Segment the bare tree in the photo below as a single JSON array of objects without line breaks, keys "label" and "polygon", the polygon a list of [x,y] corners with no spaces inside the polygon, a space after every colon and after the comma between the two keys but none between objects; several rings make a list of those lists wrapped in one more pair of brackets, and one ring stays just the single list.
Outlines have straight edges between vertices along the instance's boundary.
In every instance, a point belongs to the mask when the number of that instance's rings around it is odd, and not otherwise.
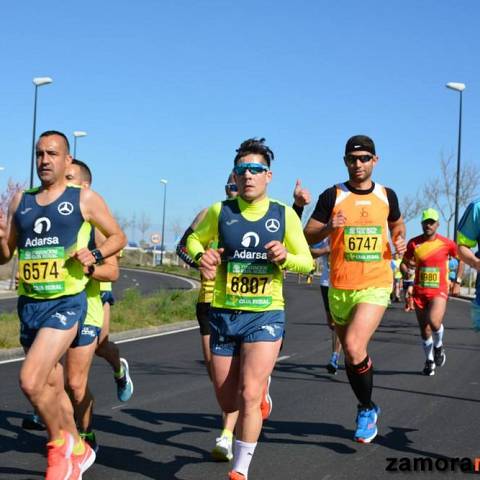
[{"label": "bare tree", "polygon": [[418,215],[422,209],[422,205],[419,198],[418,192],[416,195],[407,195],[403,200],[401,206],[401,210],[404,221],[408,222],[418,216]]},{"label": "bare tree", "polygon": [[[450,227],[454,216],[455,206],[456,180],[456,163],[452,154],[446,158],[442,153],[440,163],[440,175],[429,179],[421,190],[422,208],[435,207],[447,224],[447,235],[450,236]],[[480,181],[480,170],[472,164],[464,164],[461,168],[460,173],[459,196],[459,208],[465,207],[475,195]]]},{"label": "bare tree", "polygon": [[117,212],[114,212],[113,215],[120,227],[125,233],[130,226],[130,221],[125,217]]},{"label": "bare tree", "polygon": [[132,236],[132,241],[134,241],[135,243],[136,233],[137,227],[138,227],[136,214],[134,212],[131,217],[129,227],[130,225]]},{"label": "bare tree", "polygon": [[171,222],[170,226],[170,230],[173,234],[175,239],[176,240],[184,233],[185,229],[182,225],[179,219],[175,219]]},{"label": "bare tree", "polygon": [[145,234],[151,226],[151,221],[149,216],[144,213],[146,212],[142,212],[139,218],[138,223],[138,229],[141,233],[141,242],[146,242]]}]

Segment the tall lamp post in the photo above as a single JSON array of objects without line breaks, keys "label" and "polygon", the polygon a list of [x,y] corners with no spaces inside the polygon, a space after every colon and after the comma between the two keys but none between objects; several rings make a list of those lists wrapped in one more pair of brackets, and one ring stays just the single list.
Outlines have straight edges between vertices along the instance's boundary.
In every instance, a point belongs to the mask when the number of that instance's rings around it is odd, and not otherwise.
[{"label": "tall lamp post", "polygon": [[30,185],[30,188],[33,188],[33,181],[35,166],[35,151],[36,129],[36,115],[37,107],[38,87],[49,84],[53,82],[52,78],[48,77],[36,77],[32,79],[35,86],[34,101],[33,124],[32,146],[31,159]]},{"label": "tall lamp post", "polygon": [[75,131],[73,132],[74,138],[74,145],[73,158],[76,158],[77,138],[87,136],[87,132],[83,131]]},{"label": "tall lamp post", "polygon": [[164,189],[163,210],[162,231],[161,242],[160,261],[160,265],[163,265],[163,259],[165,248],[165,241],[164,236],[165,228],[165,224],[166,202],[166,197],[167,185],[168,181],[165,179],[161,179],[160,182],[164,185]]},{"label": "tall lamp post", "polygon": [[463,91],[466,87],[464,83],[450,82],[445,85],[448,89],[454,90],[460,93],[459,98],[460,102],[459,111],[459,118],[458,141],[457,161],[456,178],[455,205],[454,218],[454,239],[456,242],[457,236],[458,217],[459,207],[459,197],[461,165],[461,141],[462,119],[462,95]]}]

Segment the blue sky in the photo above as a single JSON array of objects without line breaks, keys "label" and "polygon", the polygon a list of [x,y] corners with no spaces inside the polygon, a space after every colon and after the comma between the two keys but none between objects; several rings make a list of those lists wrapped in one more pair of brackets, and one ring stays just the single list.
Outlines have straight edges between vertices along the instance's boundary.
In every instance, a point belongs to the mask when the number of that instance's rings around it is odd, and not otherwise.
[{"label": "blue sky", "polygon": [[[277,0],[170,0],[115,0],[73,2],[10,2],[2,7],[1,45],[3,65],[0,151],[1,187],[10,176],[17,181],[28,180],[31,148],[34,76],[51,76],[55,83],[40,88],[37,130],[58,129],[72,137],[73,130],[86,130],[89,136],[78,140],[77,156],[93,168],[95,189],[104,195],[112,209],[126,217],[145,212],[153,223],[152,231],[160,228],[163,196],[160,178],[168,179],[167,228],[173,221],[186,227],[198,210],[222,198],[224,183],[238,145],[247,137],[264,136],[275,153],[274,176],[270,196],[290,203],[294,180],[300,177],[315,197],[327,187],[346,178],[342,157],[346,138],[361,132],[373,137],[380,159],[374,178],[397,191],[399,199],[414,192],[436,172],[441,152],[457,154],[458,94],[445,88],[446,81],[465,82],[462,161],[479,163],[474,142],[480,126],[479,31],[480,2],[436,0],[371,1]],[[415,234],[420,230],[415,222],[408,233]],[[174,237],[168,231],[167,242]]]}]

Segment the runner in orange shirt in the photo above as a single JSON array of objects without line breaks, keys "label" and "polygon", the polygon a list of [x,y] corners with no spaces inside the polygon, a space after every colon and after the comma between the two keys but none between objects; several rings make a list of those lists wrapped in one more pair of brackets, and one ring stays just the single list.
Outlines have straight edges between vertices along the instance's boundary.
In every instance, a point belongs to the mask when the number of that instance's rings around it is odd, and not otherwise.
[{"label": "runner in orange shirt", "polygon": [[[457,246],[453,241],[438,234],[437,230],[439,226],[439,215],[436,210],[429,208],[422,212],[422,223],[423,234],[410,240],[407,245],[407,251],[403,260],[406,265],[415,263],[415,278],[413,296],[413,300],[423,343],[426,360],[423,371],[424,375],[431,376],[435,374],[435,368],[443,366],[446,360],[445,350],[443,346],[443,336],[444,332],[443,321],[445,314],[448,297],[449,285],[448,277],[449,273],[448,265],[450,257],[458,258]],[[454,295],[459,293],[459,283],[456,283],[456,287],[453,291]]]},{"label": "runner in orange shirt", "polygon": [[367,352],[368,343],[380,323],[389,302],[392,283],[392,273],[390,265],[392,257],[389,241],[389,232],[397,253],[402,254],[405,249],[405,226],[398,205],[398,200],[394,191],[373,182],[371,178],[374,167],[378,161],[373,140],[365,135],[356,135],[347,141],[344,160],[349,176],[349,181],[330,187],[320,195],[316,208],[305,228],[305,234],[309,244],[314,244],[328,236],[330,240],[330,273],[329,304],[336,331],[344,349],[346,369],[350,384],[359,402],[356,429],[354,440],[363,443],[370,443],[377,434],[377,419],[380,409],[372,400],[373,378],[372,362]]}]

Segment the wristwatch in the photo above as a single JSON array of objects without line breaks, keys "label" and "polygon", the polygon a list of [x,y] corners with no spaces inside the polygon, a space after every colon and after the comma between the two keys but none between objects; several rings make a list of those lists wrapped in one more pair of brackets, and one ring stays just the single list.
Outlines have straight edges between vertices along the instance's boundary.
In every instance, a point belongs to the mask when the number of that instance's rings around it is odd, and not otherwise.
[{"label": "wristwatch", "polygon": [[91,250],[91,253],[95,259],[95,264],[99,264],[103,262],[104,258],[102,254],[99,249],[95,249]]}]

